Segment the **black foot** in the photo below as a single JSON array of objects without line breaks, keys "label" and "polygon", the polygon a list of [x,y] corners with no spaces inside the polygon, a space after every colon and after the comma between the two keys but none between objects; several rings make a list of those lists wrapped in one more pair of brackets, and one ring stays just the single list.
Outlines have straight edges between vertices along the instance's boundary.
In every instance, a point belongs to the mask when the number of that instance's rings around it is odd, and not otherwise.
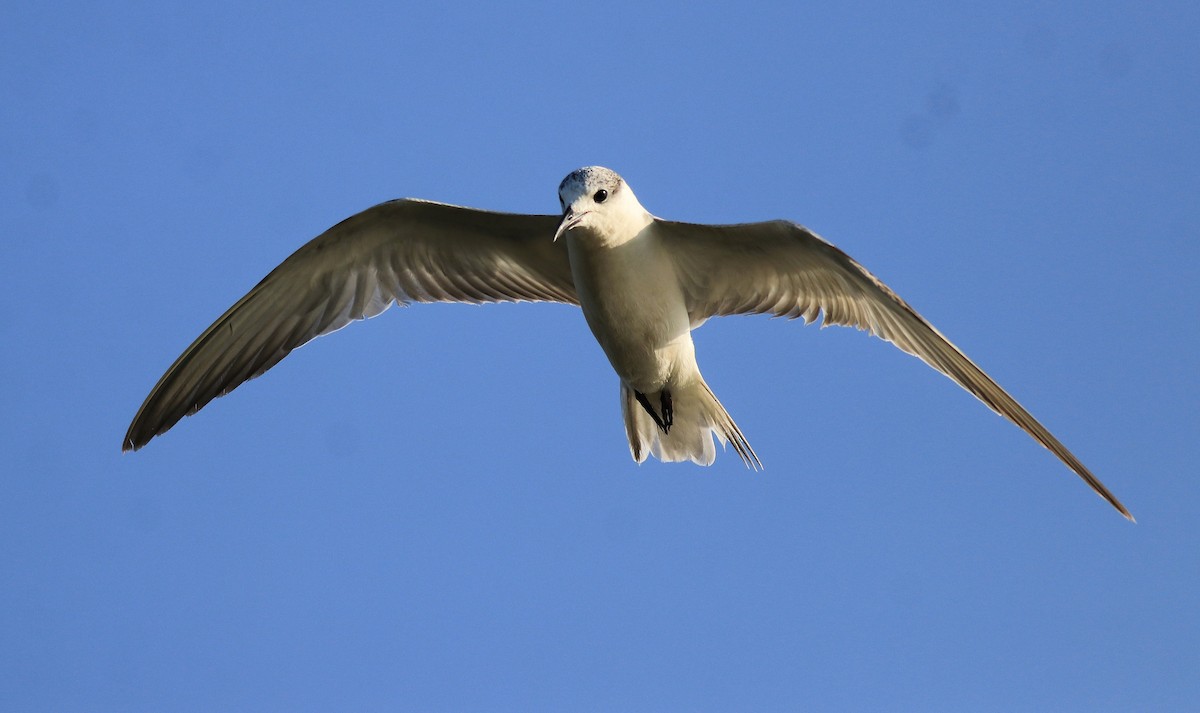
[{"label": "black foot", "polygon": [[664,434],[668,434],[673,422],[673,410],[671,397],[669,391],[664,389],[660,395],[661,406],[663,413],[662,417],[656,412],[645,395],[639,391],[634,391],[636,399]]}]

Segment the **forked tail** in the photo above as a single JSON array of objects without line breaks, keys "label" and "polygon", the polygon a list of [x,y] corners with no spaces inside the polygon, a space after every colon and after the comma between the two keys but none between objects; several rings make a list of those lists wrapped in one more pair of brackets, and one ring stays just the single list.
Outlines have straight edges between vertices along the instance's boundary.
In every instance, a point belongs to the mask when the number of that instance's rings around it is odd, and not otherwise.
[{"label": "forked tail", "polygon": [[[686,385],[673,387],[669,396],[673,417],[668,429],[661,428],[639,400],[635,391],[622,382],[621,397],[623,418],[632,456],[640,464],[651,454],[663,462],[690,460],[701,465],[710,465],[715,461],[716,451],[713,435],[724,445],[730,444],[749,468],[760,471],[762,464],[738,427],[704,381],[698,377]],[[661,403],[661,394],[647,395],[650,403]]]}]

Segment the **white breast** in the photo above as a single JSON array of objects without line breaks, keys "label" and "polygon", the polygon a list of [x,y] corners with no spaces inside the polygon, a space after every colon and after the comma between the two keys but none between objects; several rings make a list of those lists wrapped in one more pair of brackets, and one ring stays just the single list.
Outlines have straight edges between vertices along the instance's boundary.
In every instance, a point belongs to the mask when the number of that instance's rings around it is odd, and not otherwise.
[{"label": "white breast", "polygon": [[639,233],[638,237],[618,245],[600,245],[585,231],[574,231],[566,236],[573,277],[585,318],[616,372],[630,386],[644,393],[655,393],[670,381],[683,362],[694,365],[694,351],[690,336],[690,325],[683,296],[673,265],[661,242],[655,239],[652,224]]}]

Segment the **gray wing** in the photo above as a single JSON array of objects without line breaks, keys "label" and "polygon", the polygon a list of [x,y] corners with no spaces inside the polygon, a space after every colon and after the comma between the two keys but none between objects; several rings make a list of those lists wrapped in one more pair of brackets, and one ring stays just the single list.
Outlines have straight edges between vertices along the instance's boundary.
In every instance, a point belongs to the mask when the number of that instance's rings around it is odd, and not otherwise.
[{"label": "gray wing", "polygon": [[709,226],[661,221],[657,223],[675,258],[693,325],[711,316],[767,313],[780,316],[854,327],[881,337],[940,371],[1049,449],[1101,496],[1132,521],[1129,511],[1071,452],[1013,398],[905,302],[857,262],[804,227],[784,221],[724,226]]},{"label": "gray wing", "polygon": [[451,302],[550,301],[578,304],[564,243],[551,241],[560,217],[495,213],[424,201],[401,199],[378,205],[341,222],[296,251],[202,333],[169,368],[150,393],[133,420],[123,442],[123,450],[137,449],[211,401],[271,368],[294,349],[320,335],[340,329],[352,321],[375,316],[397,302]]}]

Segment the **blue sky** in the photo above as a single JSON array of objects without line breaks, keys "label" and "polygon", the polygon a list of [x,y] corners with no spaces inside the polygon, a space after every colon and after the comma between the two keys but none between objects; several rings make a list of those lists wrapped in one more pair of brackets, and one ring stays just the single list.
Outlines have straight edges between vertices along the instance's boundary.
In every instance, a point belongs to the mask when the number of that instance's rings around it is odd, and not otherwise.
[{"label": "blue sky", "polygon": [[[392,4],[19,4],[0,10],[0,280],[0,365],[7,379],[0,405],[0,709],[25,711],[398,710],[1180,710],[1200,699],[1200,562],[1196,345],[1200,196],[1200,12],[1193,3],[1067,3],[699,7],[608,2],[400,7]],[[588,163],[614,167],[657,216],[706,223],[792,218],[823,234],[885,280],[1039,417],[1130,507],[1140,522],[1131,526],[1032,440],[918,361],[860,333],[750,317],[713,320],[695,334],[702,370],[767,466],[753,475],[729,451],[711,468],[631,462],[622,432],[616,379],[576,309],[555,305],[414,305],[319,340],[133,455],[119,452],[124,429],[157,377],[199,332],[296,247],[346,216],[390,197],[414,196],[513,212],[555,212],[558,180]]]}]

